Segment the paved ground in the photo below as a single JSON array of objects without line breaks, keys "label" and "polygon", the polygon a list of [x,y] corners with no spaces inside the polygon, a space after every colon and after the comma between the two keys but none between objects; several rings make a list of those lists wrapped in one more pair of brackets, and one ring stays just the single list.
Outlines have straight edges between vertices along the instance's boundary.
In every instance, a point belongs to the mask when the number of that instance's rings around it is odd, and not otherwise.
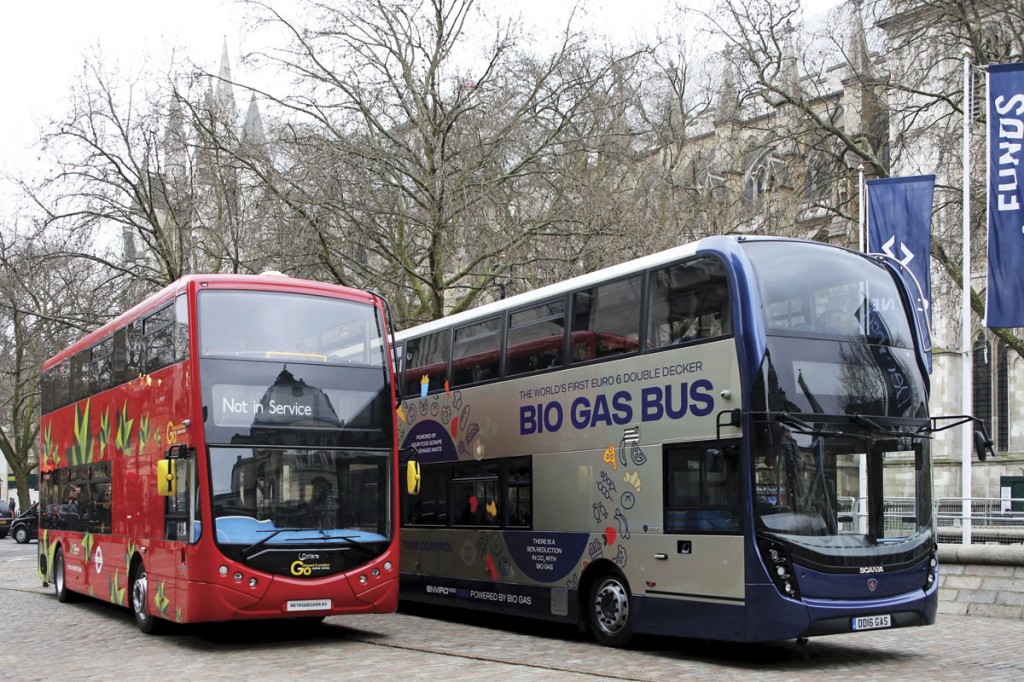
[{"label": "paved ground", "polygon": [[475,680],[734,680],[1015,680],[1024,680],[1024,620],[941,615],[936,626],[815,639],[803,646],[790,642],[767,645],[736,645],[664,638],[640,638],[632,650],[606,649],[564,627],[517,620],[497,624],[486,614],[403,612],[395,615],[329,618],[323,626],[303,630],[288,622],[190,626],[166,636],[148,637],[138,632],[128,611],[98,602],[59,604],[49,590],[41,588],[34,575],[34,543],[24,547],[0,539],[0,617],[5,625],[0,654],[0,670],[8,680],[178,679],[320,679]]}]

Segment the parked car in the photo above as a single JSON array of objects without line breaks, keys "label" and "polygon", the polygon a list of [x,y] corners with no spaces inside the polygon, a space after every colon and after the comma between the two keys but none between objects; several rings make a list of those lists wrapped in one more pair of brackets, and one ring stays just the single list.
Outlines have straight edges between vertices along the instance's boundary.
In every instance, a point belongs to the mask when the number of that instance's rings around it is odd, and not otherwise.
[{"label": "parked car", "polygon": [[33,539],[37,539],[39,526],[38,511],[38,504],[33,504],[30,508],[21,514],[12,522],[10,530],[13,538],[20,544],[24,544]]},{"label": "parked car", "polygon": [[5,538],[7,535],[13,521],[13,514],[8,502],[0,499],[0,539]]}]

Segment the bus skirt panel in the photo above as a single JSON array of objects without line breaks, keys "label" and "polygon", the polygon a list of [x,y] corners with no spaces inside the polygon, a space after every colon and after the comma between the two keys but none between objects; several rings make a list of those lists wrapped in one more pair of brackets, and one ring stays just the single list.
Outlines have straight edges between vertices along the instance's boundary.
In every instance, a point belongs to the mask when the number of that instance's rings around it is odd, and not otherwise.
[{"label": "bus skirt panel", "polygon": [[556,588],[540,585],[527,585],[447,578],[414,574],[402,574],[400,599],[410,601],[448,607],[472,608],[505,615],[537,618],[560,622],[578,622],[578,591],[564,588]]},{"label": "bus skirt panel", "polygon": [[259,590],[260,594],[248,594],[233,586],[213,584],[204,582],[189,582],[187,586],[184,617],[188,622],[219,621],[234,619],[257,619],[291,617],[316,617],[362,613],[391,613],[397,606],[397,576],[354,595],[347,582],[336,580],[312,582],[299,591],[293,582],[275,587],[276,578],[272,578],[265,591]]}]

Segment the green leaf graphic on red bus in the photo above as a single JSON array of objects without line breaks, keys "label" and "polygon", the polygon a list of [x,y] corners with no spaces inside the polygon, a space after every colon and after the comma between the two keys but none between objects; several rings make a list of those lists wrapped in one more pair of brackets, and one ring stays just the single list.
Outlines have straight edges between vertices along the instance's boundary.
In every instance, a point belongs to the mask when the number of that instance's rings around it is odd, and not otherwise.
[{"label": "green leaf graphic on red bus", "polygon": [[53,442],[52,435],[52,424],[48,423],[43,435],[44,446],[42,456],[42,464],[45,466],[52,463],[55,466],[58,462],[58,446]]},{"label": "green leaf graphic on red bus", "polygon": [[158,586],[154,598],[154,603],[159,613],[162,617],[166,618],[167,614],[167,609],[169,605],[169,599],[167,598],[165,593],[166,581],[161,581]]},{"label": "green leaf graphic on red bus", "polygon": [[117,432],[114,443],[118,451],[125,455],[131,455],[130,445],[132,428],[134,423],[134,418],[130,419],[128,415],[127,399],[117,417]]},{"label": "green leaf graphic on red bus", "polygon": [[66,452],[70,466],[92,462],[92,448],[93,442],[90,425],[90,411],[91,401],[87,400],[83,411],[77,405],[75,406],[74,427],[74,441],[72,445]]},{"label": "green leaf graphic on red bus", "polygon": [[81,544],[83,549],[84,555],[83,562],[87,565],[89,564],[92,555],[92,551],[94,544],[94,537],[92,533],[86,532],[83,536]]},{"label": "green leaf graphic on red bus", "polygon": [[139,432],[139,454],[142,453],[148,443],[150,438],[149,417],[148,415],[141,417]]},{"label": "green leaf graphic on red bus", "polygon": [[100,459],[103,459],[106,453],[108,445],[110,442],[111,433],[110,410],[108,406],[102,415],[101,414],[100,421],[99,446],[100,452]]},{"label": "green leaf graphic on red bus", "polygon": [[119,569],[115,569],[115,572],[113,576],[110,580],[110,601],[115,604],[122,606],[124,606],[127,586],[123,587],[123,588],[119,586]]}]

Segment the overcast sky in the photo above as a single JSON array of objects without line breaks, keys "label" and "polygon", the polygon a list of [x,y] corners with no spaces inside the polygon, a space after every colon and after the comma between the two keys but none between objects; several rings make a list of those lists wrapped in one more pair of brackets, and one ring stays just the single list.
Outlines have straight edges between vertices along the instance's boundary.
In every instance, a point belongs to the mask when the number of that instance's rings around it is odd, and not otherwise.
[{"label": "overcast sky", "polygon": [[[5,0],[0,9],[0,170],[15,173],[34,160],[40,129],[67,111],[70,86],[77,81],[85,55],[98,50],[105,68],[117,63],[125,73],[139,71],[146,60],[155,65],[166,63],[175,48],[183,51],[188,58],[210,70],[217,70],[225,39],[233,62],[247,48],[240,33],[240,8],[230,0]],[[589,23],[597,32],[613,33],[624,39],[657,26],[674,0],[586,0]],[[556,27],[574,2],[570,0],[481,0],[480,6],[490,11],[524,12],[527,22]],[[243,80],[246,74],[238,72],[236,63],[232,63],[233,74]],[[812,0],[829,6],[838,0]],[[277,6],[287,6],[290,0],[277,0]]]},{"label": "overcast sky", "polygon": [[152,60],[165,59],[174,46],[184,47],[195,61],[217,64],[225,37],[233,44],[238,45],[237,27],[231,18],[234,8],[217,0],[37,0],[31,1],[7,0],[0,10],[0,166],[11,170],[17,159],[32,158],[40,127],[50,119],[60,117],[67,109],[69,89],[81,69],[84,55],[99,48],[105,64],[116,61],[129,69],[137,68],[146,57]]}]

